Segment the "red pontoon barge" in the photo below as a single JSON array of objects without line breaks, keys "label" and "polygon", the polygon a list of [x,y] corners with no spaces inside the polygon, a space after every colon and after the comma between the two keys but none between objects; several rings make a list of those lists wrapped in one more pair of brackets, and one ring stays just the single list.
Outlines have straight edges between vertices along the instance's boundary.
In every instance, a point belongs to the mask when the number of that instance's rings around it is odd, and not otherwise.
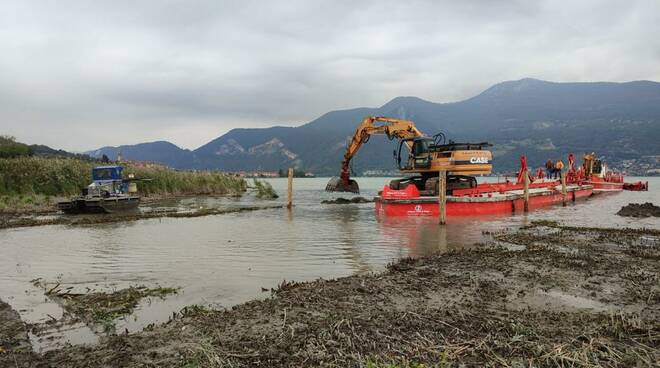
[{"label": "red pontoon barge", "polygon": [[[533,209],[559,203],[565,201],[569,202],[588,197],[593,194],[593,186],[584,183],[574,182],[566,184],[566,197],[562,192],[562,186],[560,181],[541,178],[533,179],[527,169],[525,157],[521,157],[521,169],[516,182],[481,183],[471,188],[453,190],[447,195],[446,204],[446,217],[506,214],[522,212],[524,207],[523,190],[524,175],[530,176],[528,208]],[[391,216],[439,216],[438,196],[422,196],[415,185],[410,185],[400,190],[395,190],[386,185],[380,195],[375,198],[376,214]]]}]

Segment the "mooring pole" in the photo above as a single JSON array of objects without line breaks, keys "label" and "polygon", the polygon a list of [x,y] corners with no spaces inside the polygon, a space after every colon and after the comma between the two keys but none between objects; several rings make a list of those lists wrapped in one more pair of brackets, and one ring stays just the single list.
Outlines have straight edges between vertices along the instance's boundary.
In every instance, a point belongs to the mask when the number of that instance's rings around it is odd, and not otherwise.
[{"label": "mooring pole", "polygon": [[447,186],[446,179],[447,179],[446,175],[446,171],[440,169],[439,174],[438,190],[439,192],[439,225],[445,225],[446,221],[446,190]]},{"label": "mooring pole", "polygon": [[562,202],[563,206],[566,206],[567,191],[566,182],[566,178],[563,172],[560,171],[560,176],[562,191]]},{"label": "mooring pole", "polygon": [[293,176],[294,172],[293,168],[289,168],[288,171],[288,195],[287,208],[290,209],[292,208],[292,200],[293,180]]},{"label": "mooring pole", "polygon": [[529,210],[529,176],[527,172],[526,172],[522,175],[524,175],[524,189],[523,194],[524,208],[524,212],[528,212]]}]

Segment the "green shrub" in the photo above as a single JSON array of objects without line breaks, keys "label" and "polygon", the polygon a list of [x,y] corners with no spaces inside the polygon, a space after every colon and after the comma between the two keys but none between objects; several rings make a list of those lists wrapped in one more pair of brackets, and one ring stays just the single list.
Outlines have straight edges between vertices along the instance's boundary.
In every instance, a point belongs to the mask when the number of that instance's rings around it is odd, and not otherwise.
[{"label": "green shrub", "polygon": [[33,153],[31,148],[25,144],[16,142],[14,137],[8,136],[0,136],[0,158],[11,158],[23,156],[31,156]]}]

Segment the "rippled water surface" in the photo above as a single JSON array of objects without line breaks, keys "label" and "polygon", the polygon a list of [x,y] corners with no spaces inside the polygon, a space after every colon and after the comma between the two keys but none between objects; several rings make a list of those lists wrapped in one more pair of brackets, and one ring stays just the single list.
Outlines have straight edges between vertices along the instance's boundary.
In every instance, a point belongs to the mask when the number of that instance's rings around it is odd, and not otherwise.
[{"label": "rippled water surface", "polygon": [[[323,205],[320,200],[342,196],[323,192],[328,178],[294,179],[294,210],[276,209],[193,218],[170,218],[85,226],[49,226],[0,230],[0,298],[11,304],[27,322],[37,323],[62,316],[61,308],[43,296],[43,291],[29,281],[36,278],[75,286],[77,290],[111,290],[136,285],[181,287],[180,293],[164,300],[152,299],[141,304],[134,316],[118,322],[119,330],[137,331],[150,323],[162,322],[186,305],[203,304],[224,307],[267,295],[261,288],[271,289],[284,280],[312,280],[380,270],[388,263],[402,257],[423,255],[472,245],[482,239],[482,232],[517,226],[538,219],[548,219],[579,226],[660,228],[660,218],[634,219],[614,215],[623,205],[633,202],[653,202],[660,205],[660,179],[648,177],[650,192],[625,192],[594,197],[566,207],[556,206],[522,215],[469,219],[450,219],[447,227],[439,227],[434,218],[376,218],[373,204]],[[258,201],[250,193],[242,198],[194,198],[166,204],[190,207],[230,207],[254,204],[285,203],[286,179],[269,180],[282,197],[275,201]],[[74,333],[53,332],[60,339],[74,343],[92,341],[96,335],[84,326],[77,326]],[[358,180],[364,197],[373,197],[389,180],[382,178],[363,178]],[[48,345],[48,333],[33,339],[37,348]]]}]

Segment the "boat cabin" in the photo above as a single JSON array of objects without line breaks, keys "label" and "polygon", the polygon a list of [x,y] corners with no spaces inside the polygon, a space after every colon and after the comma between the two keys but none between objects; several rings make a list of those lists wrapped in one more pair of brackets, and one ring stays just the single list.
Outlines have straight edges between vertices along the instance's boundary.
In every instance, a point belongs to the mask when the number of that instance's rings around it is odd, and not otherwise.
[{"label": "boat cabin", "polygon": [[114,195],[128,193],[128,183],[123,180],[123,166],[114,166],[100,166],[92,169],[92,184],[83,189],[83,195],[104,195]]},{"label": "boat cabin", "polygon": [[122,176],[123,166],[100,166],[92,169],[92,180],[100,184],[109,182],[114,181],[122,181]]}]

